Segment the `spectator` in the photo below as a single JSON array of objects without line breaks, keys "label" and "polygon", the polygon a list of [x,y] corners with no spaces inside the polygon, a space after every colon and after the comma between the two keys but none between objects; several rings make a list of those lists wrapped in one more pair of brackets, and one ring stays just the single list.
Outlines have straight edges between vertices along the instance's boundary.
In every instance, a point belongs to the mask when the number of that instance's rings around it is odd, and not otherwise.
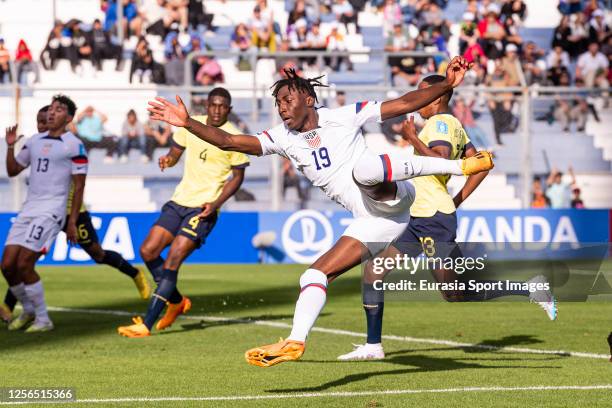
[{"label": "spectator", "polygon": [[91,41],[89,37],[86,33],[81,30],[80,21],[76,20],[71,20],[70,25],[68,26],[71,31],[72,42],[76,50],[76,55],[79,60],[88,60],[92,61],[92,50],[93,52]]},{"label": "spectator", "polygon": [[[179,22],[179,24],[183,32],[188,30],[189,25],[188,10],[189,0],[166,0],[166,8],[170,10],[171,15],[175,16],[174,19]],[[200,4],[202,3],[200,0]]]},{"label": "spectator", "polygon": [[144,128],[142,124],[138,121],[136,113],[132,108],[128,113],[122,127],[122,135],[118,143],[119,155],[121,163],[127,163],[129,150],[133,148],[140,149],[142,154],[141,158],[143,162],[147,162],[148,158],[146,155],[146,146]]},{"label": "spectator", "polygon": [[195,78],[197,84],[205,86],[210,86],[215,84],[224,82],[224,77],[221,66],[214,58],[207,56],[202,56],[197,59],[199,65],[200,65]]},{"label": "spectator", "polygon": [[154,149],[162,147],[169,147],[170,145],[172,131],[171,126],[164,122],[151,119],[150,116],[144,126],[145,136],[146,136],[145,149],[145,153],[147,161],[151,161],[153,158]]},{"label": "spectator", "polygon": [[5,82],[4,78],[8,75],[8,82],[12,82],[12,77],[11,73],[10,62],[11,60],[9,51],[5,47],[5,43],[3,38],[0,38],[0,84]]},{"label": "spectator", "polygon": [[592,18],[590,22],[589,29],[589,41],[603,43],[606,38],[610,34],[610,30],[609,26],[605,23],[605,13],[600,9],[596,9],[592,14]]},{"label": "spectator", "polygon": [[501,16],[504,21],[508,19],[515,19],[515,22],[521,22],[525,19],[527,12],[527,7],[523,0],[506,0],[503,5],[501,9]]},{"label": "spectator", "polygon": [[504,71],[508,74],[508,78],[507,82],[508,86],[520,86],[520,64],[517,52],[518,52],[518,47],[514,44],[510,43],[505,46],[506,55],[501,59],[501,66]]},{"label": "spectator", "polygon": [[571,15],[576,13],[580,13],[583,9],[583,0],[559,0],[558,10],[564,15]]},{"label": "spectator", "polygon": [[545,194],[550,202],[550,207],[554,209],[565,209],[570,208],[571,203],[570,190],[570,186],[576,186],[576,181],[575,176],[571,167],[570,167],[568,171],[572,180],[571,185],[562,181],[562,173],[557,170],[554,167],[547,179],[547,188]]},{"label": "spectator", "polygon": [[251,39],[251,35],[248,30],[247,26],[243,23],[239,23],[235,28],[231,36],[230,48],[235,51],[240,51],[237,62],[237,66],[240,71],[250,71],[252,68],[250,61],[247,55],[246,55],[250,50],[252,46]]},{"label": "spectator", "polygon": [[554,118],[561,123],[564,132],[569,132],[571,122],[577,122],[577,131],[582,132],[585,130],[586,122],[589,109],[586,101],[582,98],[578,98],[574,100],[570,100],[558,98],[556,102],[556,106],[554,112]]},{"label": "spectator", "polygon": [[109,34],[104,32],[100,19],[95,19],[93,25],[91,34],[93,50],[92,55],[92,63],[98,71],[102,70],[102,61],[106,59],[116,59],[116,64],[115,68],[117,71],[121,70],[123,61],[123,51],[122,46],[114,43],[113,42]]},{"label": "spectator", "polygon": [[[518,119],[512,113],[513,97],[512,93],[503,92],[501,93],[492,93],[488,103],[489,108],[493,117],[495,136],[497,144],[502,146],[501,133],[514,132],[518,126]],[[493,74],[487,80],[487,85],[493,88],[503,87],[510,87],[510,79],[508,74],[499,62],[497,62]]]},{"label": "spectator", "polygon": [[395,24],[402,24],[403,20],[400,6],[396,0],[385,0],[384,5],[382,10],[383,20],[383,34],[385,38],[392,34]]},{"label": "spectator", "polygon": [[123,32],[126,33],[126,37],[135,36],[140,38],[141,34],[143,21],[139,14],[138,8],[134,0],[101,0],[101,8],[105,14],[104,31],[108,32],[112,30],[117,23],[117,1],[121,1],[123,9],[123,19],[122,24]]},{"label": "spectator", "polygon": [[248,21],[249,29],[252,35],[252,43],[257,49],[272,52],[276,52],[276,36],[273,27],[273,21],[265,19],[262,14],[260,6],[256,5],[253,10],[253,17]]},{"label": "spectator", "polygon": [[561,77],[564,73],[568,74],[567,68],[570,63],[569,55],[566,51],[565,52],[559,44],[552,49],[546,58],[547,74],[548,81],[555,86],[561,86]]},{"label": "spectator", "polygon": [[336,16],[336,20],[341,23],[344,24],[347,32],[350,32],[349,28],[349,24],[354,24],[355,30],[359,34],[360,30],[357,24],[357,14],[354,10],[351,4],[346,0],[334,0],[334,2],[331,9],[332,13]]},{"label": "spectator", "polygon": [[475,17],[473,13],[469,12],[465,12],[462,18],[461,29],[459,37],[459,53],[465,56],[467,53],[467,48],[476,44],[482,50],[481,46],[477,42],[479,35],[475,21]]},{"label": "spectator", "polygon": [[530,84],[543,82],[544,76],[546,69],[546,63],[544,59],[545,51],[541,49],[534,43],[530,41],[524,46],[521,58],[523,70],[525,74],[527,84],[530,85]]},{"label": "spectator", "polygon": [[331,0],[326,1],[321,1],[319,5],[319,21],[322,23],[334,23],[338,21],[335,15],[332,11]]},{"label": "spectator", "polygon": [[[418,81],[420,76],[415,58],[403,56],[390,56],[388,60],[391,68],[392,79],[394,85],[399,86],[407,85],[414,86]],[[385,49],[386,52],[397,52],[414,50],[415,46],[414,41],[410,39],[408,34],[401,23],[394,25],[393,33],[387,39]]]},{"label": "spectator", "polygon": [[83,142],[87,150],[94,148],[99,148],[106,149],[105,163],[113,163],[113,156],[116,146],[116,142],[115,137],[105,134],[104,125],[107,121],[107,116],[101,112],[93,108],[93,106],[87,106],[82,112],[77,115],[76,120],[76,127],[78,136]]},{"label": "spectator", "polygon": [[307,39],[308,29],[308,25],[306,19],[300,19],[295,22],[294,26],[294,30],[291,31],[288,37],[290,42],[290,49],[296,51],[303,50],[309,48],[309,45]]},{"label": "spectator", "polygon": [[305,209],[310,196],[310,184],[306,178],[301,174],[297,173],[291,161],[287,159],[283,159],[282,165],[283,187],[282,193],[284,199],[287,189],[290,187],[295,187],[298,195],[300,209]]},{"label": "spectator", "polygon": [[27,83],[27,78],[21,76],[29,72],[33,72],[35,76],[35,83],[39,82],[40,77],[38,64],[33,60],[32,55],[24,39],[20,39],[17,50],[15,60],[17,71],[17,80],[22,83]]},{"label": "spectator", "polygon": [[523,40],[519,33],[519,27],[517,23],[517,19],[513,17],[508,17],[510,18],[505,19],[503,25],[504,23],[505,35],[504,42],[507,46],[508,44],[512,44],[516,45],[519,50],[522,46]]},{"label": "spectator", "polygon": [[[322,34],[320,30],[320,26],[319,22],[312,23],[312,25],[307,35],[308,50],[315,51],[326,51],[326,37]],[[316,64],[317,58],[313,57],[307,59],[307,63],[312,66]],[[327,65],[330,63],[330,59],[325,59]]]},{"label": "spectator", "polygon": [[[343,52],[347,50],[343,35],[339,33],[337,24],[333,24],[330,34],[326,37],[326,47],[327,51],[332,52]],[[335,55],[331,57],[331,67],[333,71],[339,71],[342,63],[345,63],[348,71],[353,71],[353,65],[348,56],[341,56]]]},{"label": "spectator", "polygon": [[588,89],[589,88],[596,86],[604,88],[608,87],[607,79],[602,74],[607,72],[609,66],[609,62],[607,57],[599,51],[599,44],[596,42],[591,42],[588,47],[588,51],[581,55],[577,60],[576,73],[575,72],[576,79],[582,79]]},{"label": "spectator", "polygon": [[578,13],[570,16],[569,20],[570,36],[568,37],[569,45],[569,49],[567,50],[573,58],[574,58],[581,54],[586,50],[588,43],[589,28],[584,14]]},{"label": "spectator", "polygon": [[288,32],[296,22],[301,19],[304,19],[308,20],[306,10],[305,0],[297,0],[295,3],[293,8],[288,15],[287,26]]},{"label": "spectator", "polygon": [[73,72],[75,72],[78,62],[77,51],[73,45],[69,30],[64,30],[64,26],[60,21],[56,21],[54,26],[48,38],[47,43],[41,54],[40,60],[44,68],[49,70],[55,70],[58,59],[68,59],[70,63]]},{"label": "spectator", "polygon": [[209,32],[213,32],[214,28],[212,24],[214,17],[214,15],[206,12],[206,9],[204,4],[204,0],[188,0],[187,12],[188,16],[189,25],[192,30],[200,30],[202,26]]},{"label": "spectator", "polygon": [[503,44],[502,42],[506,34],[505,28],[498,19],[499,7],[495,4],[490,4],[487,9],[485,18],[479,22],[478,27],[480,42],[486,56],[490,59],[498,59],[503,53]]},{"label": "spectator", "polygon": [[144,0],[139,11],[147,34],[156,35],[164,38],[171,24],[180,20],[180,16],[177,14],[173,14],[171,8],[166,6],[166,0]]},{"label": "spectator", "polygon": [[492,146],[484,131],[477,125],[473,115],[472,108],[475,102],[474,100],[468,104],[463,97],[456,97],[453,109],[453,114],[463,126],[469,138],[477,148],[489,150]]},{"label": "spectator", "polygon": [[574,186],[572,190],[572,193],[571,208],[578,209],[584,209],[585,207],[583,201],[581,197],[581,191],[579,187]]},{"label": "spectator", "polygon": [[534,179],[532,187],[533,195],[531,205],[532,208],[547,208],[550,206],[550,202],[548,198],[544,193],[541,181],[537,175]]},{"label": "spectator", "polygon": [[344,91],[338,90],[340,91],[336,91],[336,95],[330,106],[331,109],[339,108],[346,105],[346,95]]},{"label": "spectator", "polygon": [[569,39],[571,35],[571,29],[569,26],[569,16],[562,16],[559,25],[555,29],[553,34],[552,47],[560,46],[563,50],[569,52],[571,48],[571,43]]},{"label": "spectator", "polygon": [[166,62],[164,67],[165,69],[165,73],[166,83],[170,85],[182,85],[184,82],[184,63],[188,50],[190,38],[188,34],[179,34],[179,23],[173,23],[170,30],[165,39],[165,52]]}]

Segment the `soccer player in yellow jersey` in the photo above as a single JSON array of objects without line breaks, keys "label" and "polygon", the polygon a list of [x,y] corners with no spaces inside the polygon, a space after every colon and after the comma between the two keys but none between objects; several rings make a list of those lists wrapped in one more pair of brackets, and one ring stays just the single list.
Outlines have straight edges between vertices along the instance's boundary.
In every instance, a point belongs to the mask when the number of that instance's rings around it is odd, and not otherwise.
[{"label": "soccer player in yellow jersey", "polygon": [[[118,328],[119,333],[127,337],[139,337],[148,336],[155,322],[166,305],[168,306],[165,316],[155,325],[159,331],[170,326],[180,314],[185,313],[191,308],[191,301],[186,297],[181,295],[176,287],[178,270],[183,261],[196,249],[202,245],[216,223],[219,209],[239,188],[244,178],[245,169],[249,164],[248,157],[242,153],[224,151],[204,141],[188,132],[184,127],[173,135],[172,145],[168,154],[159,158],[159,165],[162,170],[174,166],[185,151],[186,155],[184,175],[171,200],[164,205],[160,216],[141,246],[140,251],[142,257],[158,285],[151,299],[145,319],[134,318],[134,325]],[[208,94],[208,116],[196,116],[195,120],[221,129],[232,134],[242,133],[227,120],[231,107],[231,95],[225,88],[215,88]],[[166,259],[161,258],[160,254],[168,245],[170,248]]]},{"label": "soccer player in yellow jersey", "polygon": [[[408,227],[397,240],[398,244],[393,246],[379,257],[392,257],[399,250],[414,258],[423,252],[428,256],[439,256],[440,252],[451,252],[448,256],[460,256],[457,248],[453,248],[456,238],[457,223],[456,210],[473,192],[487,175],[488,170],[469,176],[463,188],[452,198],[446,187],[451,175],[432,175],[417,177],[413,179],[416,190],[416,197],[410,209],[410,219]],[[452,115],[449,106],[453,91],[451,91],[417,111],[426,121],[422,131],[417,135],[413,117],[402,126],[402,137],[414,147],[415,154],[423,156],[438,157],[451,160],[474,156],[479,154],[458,119]],[[382,346],[382,325],[384,305],[384,293],[373,289],[371,282],[366,279],[363,286],[364,294],[364,307],[367,325],[367,344],[357,346],[353,351],[337,357],[341,360],[372,360],[385,358]],[[461,293],[442,293],[444,298],[449,301],[482,301],[502,296],[515,295],[528,296],[545,310],[551,320],[556,319],[556,304],[550,293],[500,290],[495,292],[475,293],[468,291]],[[443,81],[446,77],[438,75],[429,75],[419,85],[419,90]],[[432,271],[438,281],[454,280],[456,276],[453,271]],[[544,277],[538,276],[536,280]]]},{"label": "soccer player in yellow jersey", "polygon": [[[77,243],[96,263],[109,265],[132,278],[139,292],[140,296],[144,299],[148,299],[151,291],[150,286],[143,272],[135,268],[117,252],[103,249],[100,244],[95,228],[93,227],[91,217],[84,204],[82,203],[76,225],[77,233],[76,237]],[[0,320],[10,321],[17,299],[10,290],[7,290],[3,304],[0,304]],[[50,106],[48,105],[40,109],[37,115],[37,129],[40,134],[48,130],[47,123],[47,112]],[[74,194],[74,184],[72,184],[68,195],[66,219],[63,228],[65,233],[68,223],[68,219],[71,211]]]}]

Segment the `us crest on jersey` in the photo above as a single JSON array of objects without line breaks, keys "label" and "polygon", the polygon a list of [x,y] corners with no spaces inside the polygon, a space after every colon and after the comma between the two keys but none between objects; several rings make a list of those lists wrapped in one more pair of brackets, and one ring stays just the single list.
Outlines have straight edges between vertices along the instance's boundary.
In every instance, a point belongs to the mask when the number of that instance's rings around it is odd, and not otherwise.
[{"label": "us crest on jersey", "polygon": [[304,135],[303,136],[307,143],[311,148],[317,148],[320,146],[321,140],[316,130],[314,130]]}]

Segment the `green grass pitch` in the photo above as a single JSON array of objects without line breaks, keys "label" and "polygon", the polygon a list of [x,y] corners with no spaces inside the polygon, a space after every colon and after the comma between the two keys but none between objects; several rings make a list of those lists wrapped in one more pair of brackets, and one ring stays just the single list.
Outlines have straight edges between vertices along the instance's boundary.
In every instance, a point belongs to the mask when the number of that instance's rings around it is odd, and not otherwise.
[{"label": "green grass pitch", "polygon": [[[607,359],[486,349],[404,339],[384,340],[387,359],[375,362],[340,362],[335,359],[366,339],[339,331],[365,332],[358,269],[350,272],[330,285],[326,307],[315,325],[336,332],[313,331],[302,360],[263,369],[245,364],[243,353],[252,347],[273,342],[290,332],[284,325],[291,324],[299,277],[305,267],[298,265],[192,265],[181,268],[178,287],[194,301],[189,319],[179,319],[172,328],[143,339],[125,339],[116,334],[116,327],[130,323],[129,315],[114,312],[145,312],[147,303],[140,300],[130,279],[107,267],[39,267],[57,330],[43,334],[14,333],[0,327],[0,387],[75,387],[78,400],[100,400],[94,406],[242,406],[406,407],[411,405],[448,407],[465,406],[612,406],[612,389],[557,389],[564,386],[612,385],[612,364]],[[499,302],[454,304],[439,302],[388,302],[385,309],[384,334],[473,344],[546,350],[562,350],[605,355],[609,352],[605,338],[612,329],[612,302],[561,303],[557,322],[550,322],[540,308],[527,302]],[[189,400],[184,398],[247,396],[241,400]],[[271,324],[252,324],[230,318],[262,320]],[[553,387],[547,390],[523,389],[538,386]],[[79,309],[99,309],[98,314]],[[504,387],[485,391],[479,387]]]}]

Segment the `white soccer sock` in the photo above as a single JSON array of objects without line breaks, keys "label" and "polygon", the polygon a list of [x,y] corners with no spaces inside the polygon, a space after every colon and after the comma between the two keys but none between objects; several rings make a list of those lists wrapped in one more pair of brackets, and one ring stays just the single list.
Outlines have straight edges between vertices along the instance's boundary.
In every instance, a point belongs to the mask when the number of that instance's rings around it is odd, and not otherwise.
[{"label": "white soccer sock", "polygon": [[34,306],[30,299],[27,296],[24,283],[19,283],[21,284],[15,285],[10,287],[10,289],[13,294],[21,304],[23,309],[23,312],[30,315],[33,315],[35,311]]},{"label": "white soccer sock", "polygon": [[35,321],[38,323],[46,323],[51,322],[47,312],[47,308],[44,297],[44,290],[42,285],[42,281],[39,280],[38,282],[29,285],[25,285],[25,291],[28,298],[30,299],[34,306],[35,316]]},{"label": "white soccer sock", "polygon": [[327,280],[327,276],[320,271],[313,269],[309,269],[304,272],[300,278],[300,283],[301,291],[295,308],[292,331],[287,340],[305,341],[308,334],[325,304],[326,300]]},{"label": "white soccer sock", "polygon": [[380,155],[376,155],[370,152],[365,152],[357,162],[353,170],[353,176],[358,183],[365,185],[373,185],[381,183],[385,181],[393,181],[404,180],[418,176],[445,174],[462,175],[461,164],[461,160],[448,160],[440,158],[418,156],[408,152],[396,152]]}]

